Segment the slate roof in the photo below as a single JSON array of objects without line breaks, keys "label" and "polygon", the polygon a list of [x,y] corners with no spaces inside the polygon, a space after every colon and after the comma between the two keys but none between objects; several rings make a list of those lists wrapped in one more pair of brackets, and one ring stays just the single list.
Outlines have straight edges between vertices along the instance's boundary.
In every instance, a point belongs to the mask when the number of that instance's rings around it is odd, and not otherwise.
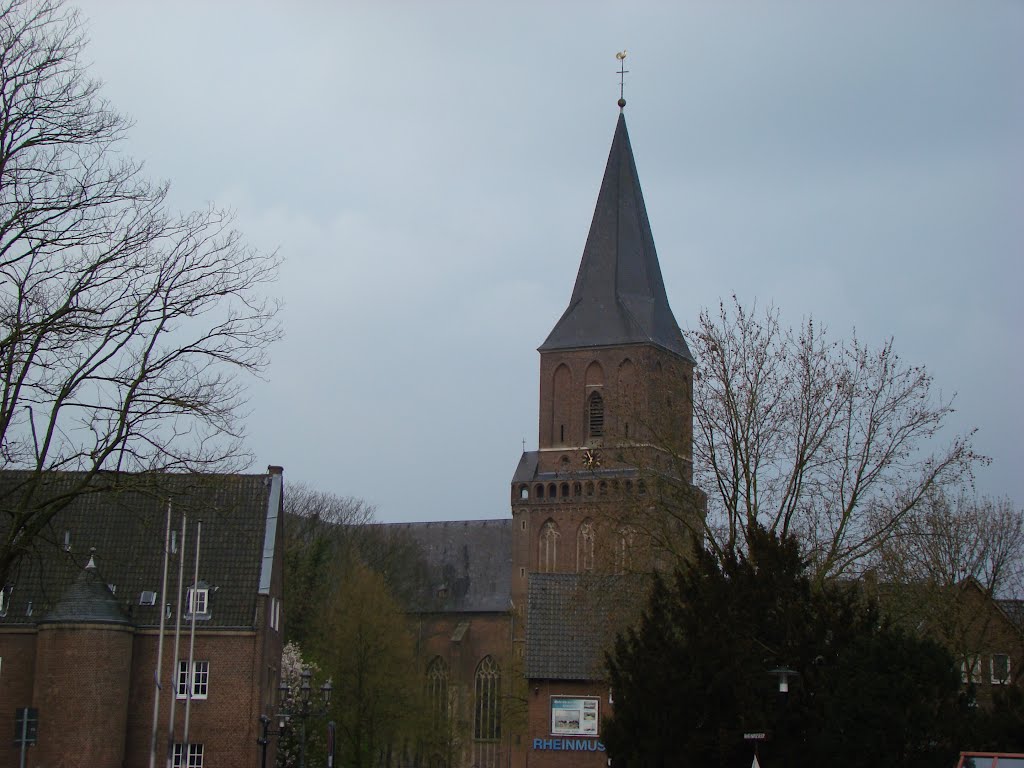
[{"label": "slate roof", "polygon": [[567,680],[600,680],[604,678],[604,653],[611,645],[617,632],[636,622],[646,598],[648,581],[643,577],[634,575],[607,575],[564,573],[530,574],[528,590],[525,676],[530,679]]},{"label": "slate roof", "polygon": [[[74,618],[78,613],[99,609],[97,604],[72,608],[61,599],[75,596],[93,548],[98,584],[113,586],[117,607],[136,627],[157,626],[160,606],[139,605],[141,591],[160,592],[167,500],[172,499],[172,529],[181,552],[181,513],[189,514],[184,548],[186,585],[190,584],[195,554],[196,520],[203,519],[199,579],[210,587],[210,615],[198,628],[250,628],[254,625],[270,484],[269,475],[209,475],[155,474],[119,476],[115,483],[103,476],[95,482],[96,491],[80,496],[57,515],[8,579],[9,601],[0,625],[31,625],[43,618]],[[24,489],[29,473],[0,470],[0,536],[5,534],[13,497]],[[59,496],[82,477],[73,473],[55,473],[41,494],[45,499]],[[176,602],[178,555],[173,556],[169,569],[168,602]],[[84,591],[77,592],[79,598],[88,598]]]},{"label": "slate roof", "polygon": [[511,519],[495,519],[491,520],[380,524],[381,529],[393,536],[406,536],[414,542],[422,558],[425,575],[419,590],[406,608],[413,613],[451,612],[456,613],[487,612],[504,612],[510,609],[512,557]]},{"label": "slate roof", "polygon": [[620,113],[614,135],[592,222],[569,306],[539,349],[545,351],[642,343],[656,345],[689,360],[693,359],[669,305],[626,126],[624,115]]},{"label": "slate roof", "polygon": [[[540,451],[525,451],[521,456],[512,480],[512,484],[525,483],[536,481],[546,482],[551,481],[560,482],[569,479],[566,472],[552,471],[538,472]],[[637,477],[641,474],[637,468],[602,468],[586,469],[574,468],[571,473],[571,480],[576,481],[584,480],[619,479],[633,477]]]},{"label": "slate roof", "polygon": [[52,609],[40,619],[39,623],[102,623],[127,625],[131,623],[120,607],[116,597],[107,585],[101,581],[92,560],[74,581],[62,594]]}]

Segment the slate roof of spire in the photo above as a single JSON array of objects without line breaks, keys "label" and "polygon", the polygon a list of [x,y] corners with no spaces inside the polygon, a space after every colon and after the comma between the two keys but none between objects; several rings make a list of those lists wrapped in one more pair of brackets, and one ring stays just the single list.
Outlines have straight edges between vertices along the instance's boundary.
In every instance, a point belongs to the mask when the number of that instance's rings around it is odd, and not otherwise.
[{"label": "slate roof of spire", "polygon": [[644,343],[656,345],[689,360],[693,359],[669,305],[624,118],[620,112],[582,261],[569,306],[541,347],[539,351]]},{"label": "slate roof of spire", "polygon": [[91,557],[88,565],[82,570],[72,584],[64,591],[51,610],[38,623],[107,623],[128,625],[130,621],[122,611],[115,596],[100,578]]}]

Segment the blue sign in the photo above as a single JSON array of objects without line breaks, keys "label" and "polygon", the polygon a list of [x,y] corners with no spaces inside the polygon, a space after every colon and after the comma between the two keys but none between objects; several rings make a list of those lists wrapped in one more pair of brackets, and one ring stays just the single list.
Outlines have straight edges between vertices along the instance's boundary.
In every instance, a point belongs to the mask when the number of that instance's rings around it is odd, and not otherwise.
[{"label": "blue sign", "polygon": [[534,738],[532,749],[537,750],[605,752],[605,745],[601,742],[595,739],[571,738],[559,738],[549,739]]}]

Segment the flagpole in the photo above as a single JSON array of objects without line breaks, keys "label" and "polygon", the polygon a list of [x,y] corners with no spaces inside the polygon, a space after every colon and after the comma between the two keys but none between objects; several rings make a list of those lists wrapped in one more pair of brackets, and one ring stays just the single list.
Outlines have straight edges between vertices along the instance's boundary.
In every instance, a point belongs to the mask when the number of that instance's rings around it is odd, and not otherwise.
[{"label": "flagpole", "polygon": [[[174,653],[172,665],[172,693],[168,731],[168,741],[166,763],[166,768],[173,768],[173,752],[176,706],[178,660],[180,640],[181,609],[185,553],[187,516],[183,511],[182,516],[177,598],[175,613]],[[187,756],[185,761],[187,765]]]},{"label": "flagpole", "polygon": [[154,672],[154,692],[152,726],[150,746],[149,768],[155,768],[158,734],[159,706],[161,690],[162,658],[163,653],[166,613],[165,605],[168,574],[169,548],[171,526],[172,504],[168,499],[167,506],[165,536],[162,561],[162,574],[159,610],[160,617],[156,666]]}]

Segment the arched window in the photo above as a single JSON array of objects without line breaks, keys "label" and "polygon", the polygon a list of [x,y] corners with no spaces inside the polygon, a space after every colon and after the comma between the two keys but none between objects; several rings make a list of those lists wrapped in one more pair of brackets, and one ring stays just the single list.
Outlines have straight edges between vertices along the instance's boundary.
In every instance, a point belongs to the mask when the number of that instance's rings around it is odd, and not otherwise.
[{"label": "arched window", "polygon": [[447,663],[439,655],[433,658],[427,668],[426,692],[430,708],[432,721],[435,728],[440,728],[447,721],[449,714],[448,688],[449,684],[449,669]]},{"label": "arched window", "polygon": [[544,487],[541,483],[535,486],[535,497],[539,499],[544,499]]},{"label": "arched window", "polygon": [[577,572],[592,571],[594,568],[595,534],[595,528],[591,520],[587,519],[580,525],[577,536]]},{"label": "arched window", "polygon": [[557,564],[557,546],[559,535],[557,527],[553,520],[549,520],[544,523],[541,529],[539,541],[539,572],[555,572]]},{"label": "arched window", "polygon": [[564,499],[568,498],[570,494],[570,487],[568,483],[562,483],[560,487],[560,497]]},{"label": "arched window", "polygon": [[474,739],[478,741],[498,741],[501,736],[501,669],[490,655],[484,657],[477,667],[475,679],[474,726]]},{"label": "arched window", "polygon": [[563,363],[558,366],[553,375],[552,420],[552,439],[562,446],[566,443],[567,426],[571,424],[570,417],[573,406],[573,391],[572,375],[568,366]]},{"label": "arched window", "polygon": [[617,573],[622,574],[627,573],[632,567],[632,552],[634,544],[635,532],[631,527],[626,526],[619,530],[619,539],[616,546],[615,569]]},{"label": "arched window", "polygon": [[588,401],[588,434],[589,438],[602,437],[604,429],[604,404],[602,396],[599,392],[595,391],[590,394]]}]

